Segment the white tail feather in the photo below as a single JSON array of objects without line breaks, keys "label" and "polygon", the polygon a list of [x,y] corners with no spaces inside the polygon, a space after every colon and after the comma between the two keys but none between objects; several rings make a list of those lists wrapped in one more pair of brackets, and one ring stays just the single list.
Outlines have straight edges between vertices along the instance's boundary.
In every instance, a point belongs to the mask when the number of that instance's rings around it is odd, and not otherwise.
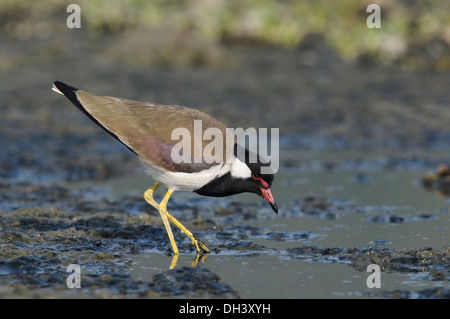
[{"label": "white tail feather", "polygon": [[64,95],[54,84],[52,87],[52,90],[62,95]]}]

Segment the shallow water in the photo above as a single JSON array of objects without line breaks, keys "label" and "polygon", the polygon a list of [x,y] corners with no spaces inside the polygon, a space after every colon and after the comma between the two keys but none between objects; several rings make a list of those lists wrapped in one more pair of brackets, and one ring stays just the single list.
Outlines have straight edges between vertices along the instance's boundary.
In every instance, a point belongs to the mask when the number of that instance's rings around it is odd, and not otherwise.
[{"label": "shallow water", "polygon": [[[420,184],[420,177],[446,154],[440,152],[430,153],[393,154],[348,151],[296,150],[282,151],[283,166],[277,174],[272,190],[281,210],[278,216],[263,208],[259,210],[257,219],[243,220],[238,224],[263,229],[262,234],[249,235],[248,240],[267,248],[259,251],[246,251],[221,249],[219,253],[213,253],[200,265],[212,271],[244,298],[331,298],[376,296],[377,288],[369,289],[366,284],[369,273],[329,258],[298,258],[288,254],[288,249],[302,246],[351,248],[356,247],[403,248],[430,248],[439,249],[449,244],[449,200],[433,192],[426,191]],[[381,291],[399,290],[412,292],[435,287],[449,288],[448,280],[430,280],[428,276],[430,269],[417,272],[381,272]],[[133,260],[129,272],[131,276],[149,280],[154,274],[168,269],[173,258],[154,250],[128,256]],[[94,186],[108,189],[107,197],[118,199],[125,195],[140,195],[153,183],[147,175],[138,174],[106,181]],[[251,195],[243,194],[225,200],[204,198],[199,202],[198,213],[202,214],[202,203],[226,205],[227,200],[246,203],[261,203],[260,198]],[[327,209],[309,209],[301,206],[312,196],[316,201],[322,198]],[[227,242],[227,237],[218,238],[213,230],[201,238],[206,242],[215,245]],[[171,199],[179,204],[185,201],[199,199],[198,195],[187,193],[175,193]],[[181,254],[175,268],[191,265],[195,254]],[[83,188],[86,184],[77,184],[77,188]]]},{"label": "shallow water", "polygon": [[[370,273],[360,272],[345,264],[317,262],[295,259],[287,259],[277,256],[264,254],[252,257],[231,254],[211,255],[202,266],[209,269],[221,277],[221,279],[236,290],[242,298],[280,298],[285,299],[296,298],[357,298],[370,297],[374,290],[367,287],[366,281]],[[442,282],[432,282],[428,280],[423,280],[420,275],[409,275],[386,273],[381,273],[381,289],[391,291],[398,289],[412,291],[435,287],[444,287]],[[145,281],[150,281],[153,275],[168,268],[168,257],[160,253],[145,253],[134,257],[134,262],[129,273]],[[182,255],[178,261],[177,266],[190,266],[192,256]]]}]

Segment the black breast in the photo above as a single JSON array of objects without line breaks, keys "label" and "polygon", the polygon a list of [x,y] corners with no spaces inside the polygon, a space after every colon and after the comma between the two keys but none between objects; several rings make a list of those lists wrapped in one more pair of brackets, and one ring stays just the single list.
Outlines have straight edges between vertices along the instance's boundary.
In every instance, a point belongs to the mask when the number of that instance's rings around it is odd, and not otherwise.
[{"label": "black breast", "polygon": [[221,197],[228,196],[240,193],[250,191],[246,180],[233,178],[232,177],[230,172],[225,174],[212,180],[208,183],[199,189],[193,191],[197,193],[197,194],[214,197]]}]

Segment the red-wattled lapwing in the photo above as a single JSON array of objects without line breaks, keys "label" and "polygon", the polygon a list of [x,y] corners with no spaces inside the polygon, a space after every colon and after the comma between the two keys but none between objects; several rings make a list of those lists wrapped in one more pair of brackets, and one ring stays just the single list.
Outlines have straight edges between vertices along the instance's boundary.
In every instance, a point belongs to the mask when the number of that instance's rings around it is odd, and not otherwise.
[{"label": "red-wattled lapwing", "polygon": [[[278,210],[270,189],[274,177],[274,173],[260,172],[264,165],[267,169],[268,164],[258,156],[253,160],[249,160],[253,154],[246,150],[243,152],[246,156],[240,160],[237,155],[239,147],[230,131],[223,123],[200,111],[182,106],[168,105],[140,102],[119,98],[95,95],[57,81],[53,85],[53,90],[67,97],[70,101],[93,121],[126,146],[139,157],[149,175],[157,182],[144,193],[145,200],[159,211],[170,240],[175,255],[179,253],[169,222],[169,219],[191,239],[199,254],[203,251],[208,253],[209,249],[194,235],[167,211],[167,202],[174,191],[192,191],[201,195],[220,197],[246,192],[255,193],[265,198],[277,214]],[[192,142],[192,151],[184,149],[193,161],[173,161],[172,150],[177,141],[172,140],[172,132],[177,128],[185,128],[194,136],[194,121],[201,120],[202,135],[207,129],[214,128],[220,130],[224,137],[231,138],[231,148],[224,143],[223,157],[207,158],[208,153],[203,151],[210,141]],[[159,205],[153,198],[154,191],[159,187],[161,182],[169,189]],[[200,153],[201,159],[193,157]]]}]

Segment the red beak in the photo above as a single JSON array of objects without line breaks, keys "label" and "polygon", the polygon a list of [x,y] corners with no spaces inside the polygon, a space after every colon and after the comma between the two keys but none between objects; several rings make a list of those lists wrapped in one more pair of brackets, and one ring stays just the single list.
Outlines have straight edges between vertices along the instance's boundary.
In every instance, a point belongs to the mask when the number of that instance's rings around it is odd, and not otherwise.
[{"label": "red beak", "polygon": [[265,188],[261,188],[262,195],[264,196],[264,197],[269,203],[276,214],[278,213],[278,208],[275,202],[274,198],[270,189],[271,188],[263,189]]}]

